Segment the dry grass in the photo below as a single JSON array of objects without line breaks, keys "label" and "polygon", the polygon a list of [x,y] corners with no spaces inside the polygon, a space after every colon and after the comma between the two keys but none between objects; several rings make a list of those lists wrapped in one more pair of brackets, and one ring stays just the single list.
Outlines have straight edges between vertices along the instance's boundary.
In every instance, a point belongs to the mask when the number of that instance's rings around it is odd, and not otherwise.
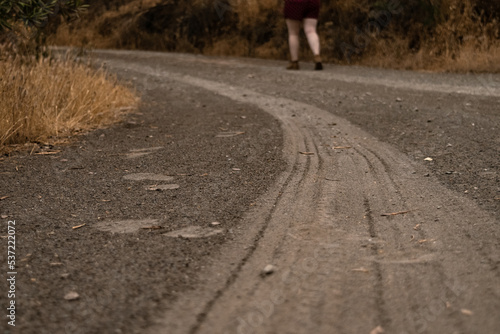
[{"label": "dry grass", "polygon": [[[119,47],[130,42],[129,38],[134,36],[129,35],[128,30],[136,24],[135,18],[146,10],[155,6],[162,2],[162,0],[132,0],[125,4],[113,7],[113,10],[104,11],[102,14],[95,18],[86,22],[81,27],[78,23],[74,24],[63,23],[59,26],[55,37],[49,37],[49,42],[54,42],[59,45],[68,45],[81,47],[102,48],[108,48]],[[147,38],[148,36],[145,35],[136,37],[143,38]]]},{"label": "dry grass", "polygon": [[0,60],[0,133],[0,151],[8,151],[10,145],[31,142],[53,142],[72,135],[79,132],[111,124],[119,120],[121,115],[137,105],[138,99],[131,90],[118,84],[116,79],[99,70],[95,71],[88,66],[70,61],[45,60],[28,62],[18,59]]},{"label": "dry grass", "polygon": [[[500,72],[500,29],[497,19],[486,20],[483,14],[477,12],[470,0],[443,0],[441,4],[443,8],[441,12],[442,18],[431,31],[426,31],[422,25],[415,25],[408,35],[412,37],[402,37],[395,32],[393,27],[389,26],[387,31],[382,38],[375,37],[363,58],[359,60],[360,64],[372,66],[397,68],[402,69],[440,71],[459,72]],[[418,47],[409,47],[415,38],[419,40]]]}]

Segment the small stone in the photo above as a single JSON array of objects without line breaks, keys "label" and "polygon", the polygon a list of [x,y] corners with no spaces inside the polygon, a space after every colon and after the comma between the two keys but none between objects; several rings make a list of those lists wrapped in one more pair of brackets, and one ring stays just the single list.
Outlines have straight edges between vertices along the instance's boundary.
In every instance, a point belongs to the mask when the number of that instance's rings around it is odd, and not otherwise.
[{"label": "small stone", "polygon": [[80,296],[79,295],[77,292],[72,291],[72,292],[67,293],[64,297],[65,300],[71,301],[79,299]]},{"label": "small stone", "polygon": [[404,100],[402,98],[398,97],[397,99],[396,97],[396,102],[401,102]]},{"label": "small stone", "polygon": [[270,275],[276,271],[277,269],[276,267],[270,264],[269,264],[262,270],[262,274],[263,276]]}]

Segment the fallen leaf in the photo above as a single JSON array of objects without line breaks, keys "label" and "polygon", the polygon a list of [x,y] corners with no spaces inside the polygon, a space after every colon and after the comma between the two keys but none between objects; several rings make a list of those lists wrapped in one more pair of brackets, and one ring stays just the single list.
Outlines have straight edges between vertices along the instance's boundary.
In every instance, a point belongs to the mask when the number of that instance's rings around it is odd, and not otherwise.
[{"label": "fallen leaf", "polygon": [[162,229],[162,226],[152,225],[154,226],[141,227],[141,229],[148,229],[153,230]]},{"label": "fallen leaf", "polygon": [[0,197],[0,200],[4,200],[10,197],[8,196],[2,196],[4,197]]},{"label": "fallen leaf", "polygon": [[64,264],[60,262],[53,262],[49,264],[51,265],[49,266],[61,266]]},{"label": "fallen leaf", "polygon": [[461,309],[461,313],[465,315],[472,316],[473,314],[474,313],[470,310],[466,309]]},{"label": "fallen leaf", "polygon": [[415,225],[413,229],[417,231],[420,229],[420,225],[422,224],[418,224],[416,225]]},{"label": "fallen leaf", "polygon": [[233,171],[241,171],[241,169],[239,168],[232,168]]},{"label": "fallen leaf", "polygon": [[310,152],[299,152],[300,154],[307,155],[313,155],[316,153]]},{"label": "fallen leaf", "polygon": [[425,161],[433,161],[433,159],[429,157],[428,157],[423,160]]},{"label": "fallen leaf", "polygon": [[66,300],[71,301],[76,300],[80,297],[78,293],[73,291],[68,293],[64,296],[65,301]]},{"label": "fallen leaf", "polygon": [[73,228],[71,229],[78,229],[82,227],[86,226],[86,223],[83,224],[71,227]]},{"label": "fallen leaf", "polygon": [[411,211],[412,210],[408,210],[406,211],[402,211],[390,213],[384,213],[380,215],[382,216],[392,216],[396,215],[405,214]]},{"label": "fallen leaf", "polygon": [[349,149],[353,147],[350,146],[334,146],[333,149]]},{"label": "fallen leaf", "polygon": [[363,267],[358,268],[352,269],[351,270],[351,271],[358,272],[368,273],[369,271],[369,270]]},{"label": "fallen leaf", "polygon": [[1,215],[0,218],[4,219],[8,218],[8,215]]},{"label": "fallen leaf", "polygon": [[422,239],[417,242],[421,243],[424,243],[428,241],[427,239]]},{"label": "fallen leaf", "polygon": [[216,226],[222,224],[219,222],[213,222],[209,225]]},{"label": "fallen leaf", "polygon": [[109,202],[112,200],[103,199],[100,201],[105,202]]},{"label": "fallen leaf", "polygon": [[384,330],[380,325],[378,326],[372,330],[371,329],[370,334],[380,334],[384,333]]}]

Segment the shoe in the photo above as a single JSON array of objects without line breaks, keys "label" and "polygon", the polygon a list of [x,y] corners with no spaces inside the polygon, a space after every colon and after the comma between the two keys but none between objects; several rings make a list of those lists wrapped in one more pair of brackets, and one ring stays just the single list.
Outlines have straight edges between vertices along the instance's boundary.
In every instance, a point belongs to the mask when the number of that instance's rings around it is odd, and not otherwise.
[{"label": "shoe", "polygon": [[289,65],[285,68],[288,70],[299,70],[299,65],[298,61],[290,61]]},{"label": "shoe", "polygon": [[323,70],[323,67],[321,57],[320,55],[316,55],[315,57],[314,55],[314,59],[315,65],[314,70]]}]

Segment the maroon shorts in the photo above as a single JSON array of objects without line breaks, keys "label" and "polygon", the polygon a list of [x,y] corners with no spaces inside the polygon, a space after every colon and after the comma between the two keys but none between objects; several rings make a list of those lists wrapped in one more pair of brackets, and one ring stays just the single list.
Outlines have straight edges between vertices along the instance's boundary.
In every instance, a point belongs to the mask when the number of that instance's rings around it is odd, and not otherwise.
[{"label": "maroon shorts", "polygon": [[284,13],[285,18],[293,20],[301,21],[306,18],[318,19],[319,15],[320,4],[320,0],[285,0]]}]

